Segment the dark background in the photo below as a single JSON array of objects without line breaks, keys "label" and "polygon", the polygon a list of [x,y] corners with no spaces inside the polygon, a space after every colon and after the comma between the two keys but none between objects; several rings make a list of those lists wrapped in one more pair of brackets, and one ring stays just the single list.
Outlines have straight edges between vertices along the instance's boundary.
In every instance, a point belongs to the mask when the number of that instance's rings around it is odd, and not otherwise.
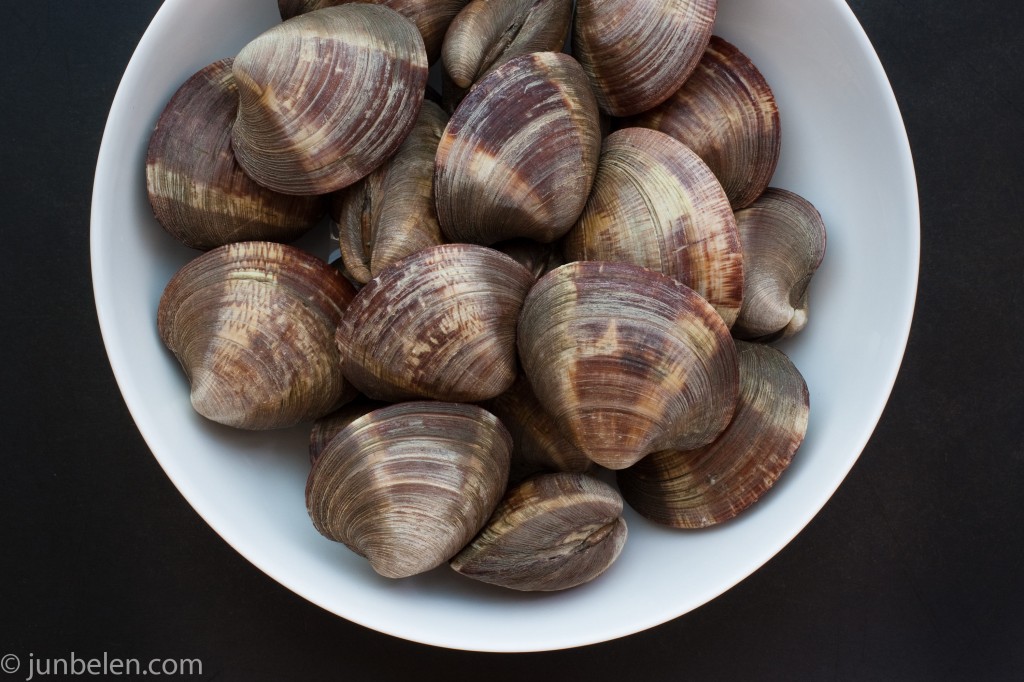
[{"label": "dark background", "polygon": [[880,55],[904,115],[916,163],[922,210],[922,256],[917,310],[904,365],[878,429],[845,483],[804,532],[758,572],[709,604],[658,628],[610,643],[544,654],[494,655],[448,651],[401,641],[348,623],[304,601],[260,573],[210,530],[171,485],[139,436],[118,392],[103,349],[94,310],[89,269],[89,216],[92,175],[105,118],[121,74],[160,0],[37,0],[31,3],[4,2],[0,41],[0,175],[0,279],[2,410],[0,489],[0,654],[53,655],[202,658],[205,680],[549,679],[1024,680],[1024,599],[1020,567],[1024,559],[1024,439],[1021,342],[1024,152],[1024,6],[1017,0],[854,0],[850,3]]}]

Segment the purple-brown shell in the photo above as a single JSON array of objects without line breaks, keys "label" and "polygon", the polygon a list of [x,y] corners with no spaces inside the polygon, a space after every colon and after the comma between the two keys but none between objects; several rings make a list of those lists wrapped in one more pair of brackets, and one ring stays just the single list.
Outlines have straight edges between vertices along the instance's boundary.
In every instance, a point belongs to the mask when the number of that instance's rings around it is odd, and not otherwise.
[{"label": "purple-brown shell", "polygon": [[737,342],[740,362],[740,394],[735,416],[725,431],[712,444],[690,451],[663,451],[651,455],[627,470],[618,472],[619,486],[627,502],[642,515],[656,522],[680,528],[700,528],[730,520],[762,497],[789,466],[806,433],[809,416],[809,397],[807,387],[798,370],[782,352],[770,346]]},{"label": "purple-brown shell", "polygon": [[541,278],[527,296],[520,319],[518,337],[520,360],[536,396],[568,438],[594,462],[612,469],[626,468],[651,452],[673,447],[697,447],[713,440],[727,425],[734,410],[738,388],[738,372],[735,346],[721,317],[703,298],[677,280],[627,263],[582,261],[564,265]]},{"label": "purple-brown shell", "polygon": [[535,52],[560,51],[564,44],[570,27],[573,5],[572,0],[472,0],[452,21],[444,40],[442,55],[446,72],[459,88],[467,89],[491,70],[518,56]]},{"label": "purple-brown shell", "polygon": [[368,176],[332,196],[331,213],[338,227],[340,255],[346,270],[357,282],[364,284],[386,267],[406,256],[443,241],[436,214],[433,187],[434,161],[438,144],[448,119],[439,105],[425,100],[416,124],[396,153]]},{"label": "purple-brown shell", "polygon": [[161,114],[149,142],[146,163],[147,192],[157,221],[173,236],[189,247],[206,250],[232,242],[265,240],[286,242],[296,238],[318,222],[326,210],[323,197],[285,195],[260,186],[246,175],[235,159],[230,140],[231,130],[238,109],[238,95],[231,69],[232,59],[224,59],[210,64],[189,78],[174,94]]},{"label": "purple-brown shell", "polygon": [[515,343],[516,320],[533,279],[528,271],[509,257],[486,247],[464,244],[451,244],[427,248],[392,265],[362,288],[352,302],[337,330],[337,342],[344,359],[343,373],[361,392],[374,399],[393,401],[422,397],[440,400],[473,402],[496,397],[511,385],[517,374]]},{"label": "purple-brown shell", "polygon": [[735,337],[768,341],[790,336],[802,330],[808,322],[808,287],[823,259],[826,247],[826,230],[820,214],[811,203],[793,192],[769,187],[752,205],[736,213],[744,254],[746,273],[743,305],[733,330]]},{"label": "purple-brown shell", "polygon": [[607,484],[583,474],[555,473],[536,476],[513,487],[501,501],[490,520],[477,537],[451,560],[450,565],[457,573],[479,581],[521,591],[553,591],[571,588],[594,579],[606,571],[620,554],[627,537],[627,527],[622,517],[623,501],[619,494]]},{"label": "purple-brown shell", "polygon": [[395,152],[415,123],[423,99],[427,76],[427,61],[422,39],[413,24],[392,9],[378,5],[356,3],[327,8],[299,16],[275,26],[246,45],[234,60],[233,71],[239,92],[239,108],[231,139],[239,163],[252,178],[265,187],[292,194],[326,194],[350,185],[370,172]]},{"label": "purple-brown shell", "polygon": [[573,29],[573,52],[585,70],[603,111],[615,116],[633,115],[658,105],[679,88],[694,70],[710,39],[717,12],[717,0],[577,0]]},{"label": "purple-brown shell", "polygon": [[435,166],[435,195],[441,228],[448,241],[490,244],[519,236],[549,243],[569,230],[582,210],[592,184],[601,147],[597,106],[580,66],[568,55],[548,52],[525,55],[507,62],[477,83],[452,115],[438,148]]},{"label": "purple-brown shell", "polygon": [[268,242],[245,242],[216,248],[187,263],[168,283],[159,302],[157,323],[161,339],[176,356],[190,381],[192,403],[197,412],[216,422],[244,429],[283,428],[321,417],[354,395],[341,375],[341,357],[334,344],[334,331],[348,302],[356,295],[353,288],[338,272],[319,259],[291,246]]},{"label": "purple-brown shell", "polygon": [[434,63],[440,56],[442,43],[449,25],[453,19],[469,0],[277,0],[282,19],[287,20],[299,15],[325,8],[355,2],[371,2],[389,7],[413,22],[419,31],[424,42],[429,62]]},{"label": "purple-brown shell", "polygon": [[328,539],[341,542],[368,560],[377,573],[394,579],[424,572],[449,561],[483,527],[501,498],[507,482],[511,439],[499,421],[487,411],[473,405],[418,401],[383,407],[354,420],[331,440],[314,463],[306,483],[306,507],[315,528]]},{"label": "purple-brown shell", "polygon": [[642,128],[627,128],[615,132],[605,139],[594,187],[579,221],[565,237],[563,245],[566,260],[600,260],[630,262],[676,278],[706,298],[731,327],[741,307],[743,288],[743,256],[734,215],[721,185],[703,161],[683,144],[660,132]]},{"label": "purple-brown shell", "polygon": [[696,69],[684,85],[663,103],[629,120],[628,124],[662,131],[687,145],[709,166],[723,186],[735,211],[748,206],[767,188],[775,171],[781,151],[781,128],[778,107],[772,91],[764,77],[750,59],[728,42],[714,35]]}]

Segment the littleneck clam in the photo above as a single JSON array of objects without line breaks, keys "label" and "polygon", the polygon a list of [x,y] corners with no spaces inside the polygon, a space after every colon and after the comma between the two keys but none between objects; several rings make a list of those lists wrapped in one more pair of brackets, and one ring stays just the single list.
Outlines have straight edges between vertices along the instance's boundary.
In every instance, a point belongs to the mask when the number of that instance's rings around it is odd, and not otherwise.
[{"label": "littleneck clam", "polygon": [[548,272],[564,264],[565,260],[561,253],[561,249],[557,242],[545,244],[524,238],[519,238],[496,243],[491,247],[511,257],[522,265],[534,275],[535,279],[539,278]]},{"label": "littleneck clam", "polygon": [[311,464],[315,464],[321,453],[332,439],[353,421],[374,410],[386,407],[388,403],[368,399],[363,396],[357,396],[353,401],[349,402],[333,412],[318,419],[314,422],[310,432],[309,449],[309,456]]},{"label": "littleneck clam", "polygon": [[628,116],[647,110],[661,103],[681,86],[695,68],[710,39],[717,12],[718,0],[577,0],[573,31],[573,52],[587,73],[602,110],[614,116]]},{"label": "littleneck clam", "polygon": [[733,213],[721,185],[703,161],[683,144],[660,132],[642,128],[626,128],[615,132],[605,139],[592,193],[578,222],[565,238],[563,248],[567,260],[604,260],[628,262],[661,272],[679,280],[705,297],[716,309],[729,326],[734,322],[741,306],[743,287],[742,249]]},{"label": "littleneck clam", "polygon": [[748,57],[727,41],[714,35],[696,69],[683,86],[663,103],[629,120],[628,125],[647,127],[665,132],[690,147],[712,170],[723,186],[735,211],[746,207],[766,189],[775,171],[781,151],[781,128],[778,108],[773,94],[765,78]]},{"label": "littleneck clam", "polygon": [[392,9],[378,5],[355,3],[321,9],[281,23],[247,44],[234,59],[233,71],[239,92],[239,110],[232,134],[232,144],[239,163],[252,178],[265,187],[292,194],[325,194],[348,186],[374,169],[395,152],[416,121],[427,80],[427,60],[422,39],[413,24]]},{"label": "littleneck clam", "polygon": [[627,527],[621,516],[623,505],[621,496],[607,484],[583,474],[553,473],[530,478],[510,490],[478,536],[452,559],[450,566],[460,574],[484,582],[522,591],[550,591],[566,589],[588,582],[605,572],[619,555],[626,540]]},{"label": "littleneck clam", "polygon": [[566,438],[559,426],[536,399],[528,380],[521,375],[510,388],[499,396],[482,405],[498,417],[509,431],[513,444],[510,481],[518,481],[529,475],[543,471],[585,472],[592,468],[592,463],[588,456]]},{"label": "littleneck clam", "polygon": [[262,187],[249,178],[236,162],[230,143],[231,128],[237,112],[238,96],[231,69],[232,59],[224,59],[210,64],[192,76],[178,89],[161,114],[149,142],[146,163],[147,192],[156,218],[167,231],[187,246],[204,250],[232,242],[256,240],[289,241],[296,238],[319,221],[326,209],[322,197],[301,197],[285,195]]},{"label": "littleneck clam", "polygon": [[418,397],[459,402],[473,402],[492,398],[504,392],[516,378],[515,329],[521,306],[534,277],[508,256],[489,248],[466,244],[449,244],[424,249],[388,267],[361,289],[350,305],[337,331],[337,342],[343,356],[343,373],[358,389],[371,398],[393,402]]},{"label": "littleneck clam", "polygon": [[621,263],[582,261],[564,265],[538,280],[524,302],[518,330],[519,356],[535,395],[570,440],[593,461],[612,470],[628,467],[649,453],[668,448],[693,448],[710,442],[725,428],[732,416],[738,392],[738,371],[735,347],[724,321],[702,297],[678,281],[635,265]]},{"label": "littleneck clam", "polygon": [[520,236],[547,243],[560,237],[573,225],[583,208],[595,174],[600,150],[600,136],[597,106],[579,64],[566,54],[543,52],[516,57],[489,73],[473,87],[451,117],[438,148],[435,169],[435,192],[438,215],[443,233],[449,241],[488,244]]},{"label": "littleneck clam", "polygon": [[389,7],[404,16],[415,24],[424,42],[429,61],[433,64],[440,56],[441,46],[449,25],[453,19],[469,0],[277,0],[282,19],[287,20],[299,15],[328,7],[354,2],[372,2]]},{"label": "littleneck clam", "polygon": [[444,40],[442,55],[446,72],[459,88],[466,89],[488,72],[517,56],[537,52],[560,51],[565,42],[572,18],[573,0],[472,0],[452,21]]},{"label": "littleneck clam", "polygon": [[626,501],[641,514],[656,522],[680,528],[701,528],[731,519],[755,502],[773,485],[790,464],[795,453],[803,441],[809,418],[808,388],[798,370],[781,351],[766,345],[737,342],[740,362],[740,396],[735,416],[725,431],[710,445],[691,451],[663,451],[651,455],[627,470],[618,472],[619,486]]},{"label": "littleneck clam", "polygon": [[354,420],[329,442],[312,467],[306,486],[306,507],[316,529],[326,537],[343,543],[368,560],[375,572],[390,578],[406,577],[427,571],[448,561],[482,528],[500,500],[507,481],[511,439],[499,421],[487,411],[473,405],[419,401],[387,406]]},{"label": "littleneck clam", "polygon": [[739,338],[769,340],[791,336],[804,328],[808,318],[807,290],[811,279],[823,260],[826,244],[826,229],[819,212],[805,199],[790,191],[770,187],[765,193],[746,209],[737,212],[736,217],[743,246],[746,275],[743,304],[732,332]]},{"label": "littleneck clam", "polygon": [[338,226],[340,255],[347,271],[357,282],[365,284],[385,267],[404,257],[424,248],[443,243],[436,215],[433,188],[434,161],[438,143],[449,118],[437,104],[425,100],[415,126],[394,155],[369,175],[332,196],[331,214]]},{"label": "littleneck clam", "polygon": [[342,377],[340,355],[334,345],[334,331],[355,291],[334,268],[297,248],[270,242],[244,242],[216,248],[187,263],[167,284],[158,307],[158,329],[161,339],[179,360],[191,384],[191,401],[197,412],[214,421],[243,429],[268,429],[286,427],[320,417],[355,395]]}]

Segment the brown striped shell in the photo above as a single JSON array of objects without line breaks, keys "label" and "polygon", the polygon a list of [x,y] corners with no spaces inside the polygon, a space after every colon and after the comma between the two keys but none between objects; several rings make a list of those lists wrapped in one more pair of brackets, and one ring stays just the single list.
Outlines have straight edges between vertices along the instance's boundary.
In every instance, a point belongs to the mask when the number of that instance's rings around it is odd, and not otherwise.
[{"label": "brown striped shell", "polygon": [[582,210],[593,181],[601,146],[597,108],[580,66],[568,55],[546,52],[521,56],[503,64],[477,83],[452,115],[438,148],[435,169],[435,192],[439,221],[447,240],[485,244],[524,236],[545,243],[561,237],[573,224]]},{"label": "brown striped shell", "polygon": [[587,73],[602,110],[614,116],[632,115],[658,105],[682,86],[696,66],[709,42],[717,11],[717,0],[577,0],[573,31],[573,52]]},{"label": "brown striped shell", "polygon": [[189,78],[175,93],[161,114],[149,142],[146,161],[147,193],[157,221],[173,236],[189,247],[205,250],[231,242],[257,240],[288,241],[295,239],[319,221],[326,209],[322,197],[301,197],[285,195],[262,187],[249,178],[236,162],[230,143],[230,133],[237,112],[238,96],[231,69],[232,59],[224,59],[210,64]]},{"label": "brown striped shell", "polygon": [[736,213],[744,254],[746,273],[743,304],[732,332],[739,338],[769,340],[790,336],[805,328],[808,318],[808,285],[823,260],[826,247],[826,228],[818,211],[807,200],[792,192],[775,188],[770,188],[749,207]]},{"label": "brown striped shell", "polygon": [[417,123],[394,155],[365,178],[333,195],[331,213],[338,226],[340,255],[346,269],[357,282],[364,284],[386,267],[406,256],[425,248],[443,243],[436,215],[433,188],[434,161],[438,143],[449,118],[437,104],[426,100],[421,107]]},{"label": "brown striped shell", "polygon": [[536,279],[565,263],[560,246],[555,243],[543,244],[529,239],[519,238],[496,243],[491,247],[511,257],[522,265],[533,274]]},{"label": "brown striped shell", "polygon": [[501,498],[507,481],[511,440],[501,423],[491,414],[473,405],[436,402],[411,402],[381,408],[354,420],[330,441],[312,467],[306,486],[306,508],[317,531],[332,540],[341,542],[366,559],[377,573],[393,579],[425,572],[448,561],[482,528]]},{"label": "brown striped shell", "polygon": [[269,429],[287,427],[325,415],[354,394],[341,375],[341,358],[334,344],[334,331],[347,304],[356,294],[350,284],[326,263],[294,247],[268,242],[245,242],[216,248],[187,263],[167,284],[158,306],[158,331],[163,342],[177,357],[191,384],[191,401],[197,412],[214,421],[243,429]]},{"label": "brown striped shell", "polygon": [[731,420],[739,385],[735,346],[722,319],[704,299],[678,281],[631,264],[584,261],[564,265],[541,278],[527,296],[520,318],[518,338],[520,360],[537,398],[555,420],[569,439],[595,462],[611,469],[626,468],[649,453],[672,447],[697,447],[712,441]]},{"label": "brown striped shell", "polygon": [[726,430],[712,443],[699,449],[687,451],[663,451],[651,455],[629,469],[618,472],[619,486],[627,502],[642,515],[656,522],[680,528],[702,528],[731,519],[757,501],[775,483],[791,462],[805,435],[809,417],[809,398],[806,385],[798,370],[782,352],[770,346],[738,342],[740,366],[740,394],[735,416]]},{"label": "brown striped shell", "polygon": [[466,244],[451,244],[427,248],[394,264],[364,286],[349,306],[337,332],[337,342],[344,359],[343,373],[361,392],[374,399],[391,401],[420,397],[442,400],[471,402],[490,399],[504,392],[516,378],[515,328],[522,302],[534,278],[510,257],[485,247]]},{"label": "brown striped shell", "polygon": [[444,40],[442,54],[445,70],[459,88],[468,88],[490,71],[517,56],[535,52],[560,51],[566,40],[572,18],[573,0],[472,0],[452,21]]},{"label": "brown striped shell", "polygon": [[370,412],[387,406],[387,403],[368,399],[363,396],[357,396],[353,401],[318,419],[314,422],[310,432],[310,439],[308,447],[310,462],[313,465],[329,442],[339,433],[353,421]]},{"label": "brown striped shell", "polygon": [[641,128],[627,128],[615,132],[605,139],[593,191],[577,224],[566,236],[563,247],[567,260],[603,260],[628,262],[661,272],[679,280],[705,297],[716,309],[729,326],[734,322],[741,306],[743,287],[742,249],[732,210],[719,182],[699,157],[681,143],[660,132]]},{"label": "brown striped shell", "polygon": [[627,527],[622,517],[623,501],[619,493],[603,482],[583,474],[553,473],[530,478],[511,489],[501,501],[489,522],[475,539],[452,559],[450,566],[460,574],[479,581],[521,591],[553,591],[571,588],[595,579],[607,570],[618,557],[626,541]]},{"label": "brown striped shell", "polygon": [[371,2],[389,7],[404,16],[415,24],[424,42],[429,62],[433,63],[440,57],[441,47],[447,29],[452,20],[469,0],[277,0],[282,19],[287,20],[299,15],[324,8],[354,2]]},{"label": "brown striped shell", "polygon": [[416,121],[426,85],[427,61],[422,39],[412,24],[392,9],[372,4],[348,4],[307,13],[272,28],[246,45],[235,58],[233,70],[240,97],[238,114],[232,133],[232,143],[239,163],[252,178],[266,187],[291,194],[325,194],[347,186],[369,173],[395,152]]},{"label": "brown striped shell", "polygon": [[585,453],[568,440],[557,423],[540,404],[525,376],[520,376],[510,388],[499,396],[482,405],[501,420],[512,436],[513,444],[510,480],[516,482],[532,474],[545,471],[585,472],[592,468],[592,463]]},{"label": "brown striped shell", "polygon": [[767,188],[775,171],[781,151],[781,128],[778,108],[773,94],[765,78],[748,57],[727,41],[714,36],[696,69],[684,85],[663,103],[629,120],[627,124],[661,130],[687,145],[710,167],[723,186],[735,211],[746,207]]}]

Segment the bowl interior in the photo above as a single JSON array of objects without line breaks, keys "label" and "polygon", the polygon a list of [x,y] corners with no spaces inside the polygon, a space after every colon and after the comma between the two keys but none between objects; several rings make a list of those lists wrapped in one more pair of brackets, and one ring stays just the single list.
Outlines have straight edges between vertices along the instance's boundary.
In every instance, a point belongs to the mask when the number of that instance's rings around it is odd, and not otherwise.
[{"label": "bowl interior", "polygon": [[754,59],[777,95],[783,123],[783,154],[773,185],[796,191],[819,207],[828,228],[828,253],[811,289],[811,314],[809,328],[783,347],[806,378],[812,398],[808,438],[776,488],[737,520],[707,531],[683,532],[657,527],[627,510],[629,540],[618,562],[594,583],[559,594],[529,595],[510,593],[466,580],[446,568],[398,582],[377,577],[362,558],[316,534],[306,514],[303,494],[308,467],[305,428],[269,433],[237,432],[202,420],[191,410],[185,377],[156,334],[155,313],[160,294],[173,273],[197,253],[179,245],[155,223],[146,198],[143,162],[149,134],[169,96],[189,75],[216,59],[234,55],[246,42],[279,21],[274,0],[166,0],[137,48],[113,103],[98,161],[92,215],[92,264],[97,309],[110,361],[127,404],[154,455],[188,501],[225,540],[269,575],[298,594],[347,619],[402,638],[454,648],[500,651],[546,650],[598,642],[633,633],[677,617],[724,592],[774,555],[812,518],[842,481],[870,436],[894,382],[908,334],[916,288],[919,232],[916,190],[909,147],[892,91],[865,35],[843,0],[731,0],[721,6],[715,31]]}]

